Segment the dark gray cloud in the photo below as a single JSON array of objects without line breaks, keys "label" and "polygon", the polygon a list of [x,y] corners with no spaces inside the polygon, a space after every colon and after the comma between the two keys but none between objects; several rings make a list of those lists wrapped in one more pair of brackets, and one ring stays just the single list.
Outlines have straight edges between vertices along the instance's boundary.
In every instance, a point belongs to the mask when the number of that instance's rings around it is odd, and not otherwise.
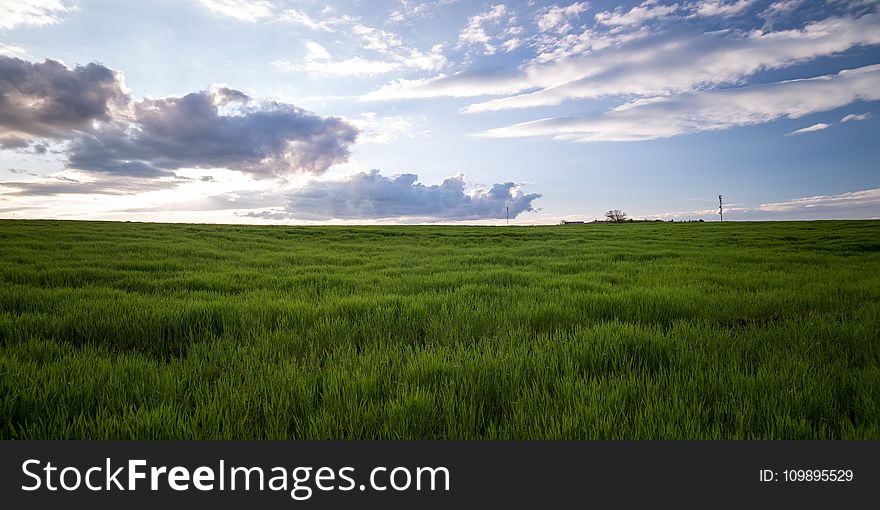
[{"label": "dark gray cloud", "polygon": [[0,149],[23,149],[32,145],[32,152],[43,155],[47,147],[40,139],[69,139],[68,167],[108,175],[149,178],[173,175],[175,170],[186,167],[202,168],[219,167],[247,172],[262,178],[300,172],[320,174],[333,164],[346,161],[358,133],[357,128],[338,117],[323,117],[285,103],[255,101],[242,92],[226,87],[192,93],[184,96],[133,101],[125,91],[122,74],[97,63],[71,68],[52,60],[35,63],[0,55]]},{"label": "dark gray cloud", "polygon": [[285,206],[280,209],[249,213],[245,216],[273,219],[292,218],[307,220],[350,219],[414,218],[426,221],[500,219],[505,218],[508,206],[511,219],[523,212],[534,210],[531,203],[542,195],[536,193],[524,194],[514,182],[495,184],[487,190],[476,190],[469,194],[465,192],[464,175],[447,178],[441,185],[424,185],[417,182],[418,178],[416,174],[405,174],[394,177],[382,176],[377,169],[367,173],[359,173],[342,180],[332,181],[315,181],[304,187],[285,194]]},{"label": "dark gray cloud", "polygon": [[22,147],[35,138],[66,138],[76,131],[89,131],[92,127],[92,121],[109,121],[114,106],[125,106],[130,100],[124,90],[121,74],[97,63],[93,63],[71,69],[59,62],[48,59],[41,63],[31,63],[18,58],[0,56],[0,148]]},{"label": "dark gray cloud", "polygon": [[223,88],[215,90],[192,93],[185,96],[142,100],[133,104],[133,117],[130,122],[119,122],[96,131],[76,137],[72,142],[69,153],[69,167],[96,172],[145,177],[167,175],[180,168],[206,168],[221,167],[267,177],[299,172],[320,174],[333,164],[346,161],[358,132],[356,128],[339,118],[319,116],[291,105],[275,102],[257,103],[239,91]]}]

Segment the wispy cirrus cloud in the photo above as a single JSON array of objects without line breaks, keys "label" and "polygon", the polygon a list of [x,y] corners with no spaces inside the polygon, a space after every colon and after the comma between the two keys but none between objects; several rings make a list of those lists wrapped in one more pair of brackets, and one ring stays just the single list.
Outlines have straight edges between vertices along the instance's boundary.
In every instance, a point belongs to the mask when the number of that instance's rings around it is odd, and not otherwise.
[{"label": "wispy cirrus cloud", "polygon": [[629,9],[628,10],[621,6],[612,11],[603,11],[596,14],[595,19],[599,24],[617,27],[639,26],[648,21],[657,19],[661,19],[681,10],[682,7],[678,4],[664,5],[666,4],[658,4],[656,0],[646,0],[640,4]]},{"label": "wispy cirrus cloud", "polygon": [[67,14],[75,9],[67,2],[59,0],[7,0],[0,2],[0,29],[7,29],[14,28],[20,25],[51,25],[61,22]]},{"label": "wispy cirrus cloud", "polygon": [[317,19],[303,11],[295,9],[285,9],[277,19],[281,21],[304,26],[316,31],[332,32],[336,32],[339,27],[354,22],[355,18],[348,16],[340,16],[328,17],[321,19]]},{"label": "wispy cirrus cloud", "polygon": [[[684,93],[726,84],[734,84],[760,71],[785,67],[821,56],[840,53],[856,46],[880,44],[880,16],[873,13],[859,18],[832,18],[809,24],[800,29],[771,32],[751,32],[746,34],[706,33],[643,38],[628,45],[612,48],[577,61],[566,61],[533,70],[528,80],[541,88],[534,92],[510,96],[468,106],[464,111],[475,112],[555,105],[567,100],[623,95],[648,96]],[[557,84],[552,82],[553,76],[559,77]],[[555,74],[545,79],[550,69]]]},{"label": "wispy cirrus cloud", "polygon": [[804,4],[806,0],[777,0],[769,5],[760,15],[765,21],[766,26],[772,27],[776,22],[790,15]]},{"label": "wispy cirrus cloud", "polygon": [[302,71],[314,76],[325,77],[368,76],[380,75],[403,69],[414,69],[435,71],[445,66],[447,60],[443,55],[443,45],[437,44],[427,52],[402,47],[374,40],[382,55],[370,58],[355,56],[335,59],[325,47],[314,41],[305,41],[306,52],[302,60],[277,59],[271,63],[275,68],[282,71]]},{"label": "wispy cirrus cloud", "polygon": [[232,18],[242,21],[253,22],[272,16],[275,7],[271,2],[264,0],[199,0],[199,3],[211,12],[215,14]]},{"label": "wispy cirrus cloud", "polygon": [[520,26],[516,25],[517,17],[509,10],[505,4],[496,4],[486,11],[469,17],[465,26],[459,33],[458,38],[459,47],[475,46],[481,48],[481,52],[485,55],[491,55],[497,52],[499,48],[505,51],[511,51],[519,46],[520,41],[518,37],[522,30]]},{"label": "wispy cirrus cloud", "polygon": [[427,136],[430,132],[423,129],[418,131],[410,120],[401,116],[380,116],[373,112],[362,112],[359,118],[347,119],[350,123],[358,128],[359,134],[357,142],[360,144],[369,143],[387,144],[402,138],[413,138],[417,136]]},{"label": "wispy cirrus cloud", "polygon": [[535,22],[540,32],[554,32],[558,34],[566,34],[572,31],[574,27],[572,23],[576,23],[581,14],[588,10],[590,6],[588,2],[575,2],[566,6],[552,5],[542,10],[536,17]]},{"label": "wispy cirrus cloud", "polygon": [[870,117],[870,113],[864,113],[860,114],[848,114],[841,119],[839,122],[844,123],[852,121],[859,121],[868,119]]},{"label": "wispy cirrus cloud", "polygon": [[755,0],[701,0],[691,5],[692,12],[691,16],[701,17],[722,16],[732,16],[741,13],[756,3]]},{"label": "wispy cirrus cloud", "polygon": [[875,207],[880,213],[880,189],[869,189],[832,195],[818,195],[777,202],[765,203],[757,207],[758,210],[770,212],[789,212],[807,210],[814,210],[820,208],[834,208],[838,209],[860,207]]},{"label": "wispy cirrus cloud", "polygon": [[485,131],[480,135],[498,138],[535,136],[587,142],[596,141],[630,141],[659,139],[691,133],[727,129],[732,127],[763,123],[784,118],[798,118],[813,113],[831,110],[860,101],[880,100],[880,64],[845,71],[832,75],[744,87],[636,100],[599,115],[543,119]]},{"label": "wispy cirrus cloud", "polygon": [[26,57],[27,53],[24,49],[18,46],[1,42],[0,43],[0,56],[15,57],[22,58]]},{"label": "wispy cirrus cloud", "polygon": [[813,132],[824,130],[832,126],[831,124],[825,123],[817,123],[807,127],[796,130],[789,133],[785,136],[798,135]]},{"label": "wispy cirrus cloud", "polygon": [[[817,123],[804,128],[803,128],[787,133],[787,136],[796,135],[824,130],[832,127],[836,123]],[[866,120],[871,115],[868,113],[861,114],[846,114],[837,124],[841,124],[854,121]]]},{"label": "wispy cirrus cloud", "polygon": [[[825,194],[764,203],[752,206],[740,205],[725,207],[725,220],[758,220],[762,221],[775,220],[857,219],[880,219],[880,187],[836,194]],[[642,215],[650,219],[677,219],[718,218],[718,208],[706,209]]]},{"label": "wispy cirrus cloud", "polygon": [[458,3],[461,0],[437,0],[429,1],[407,0],[400,0],[400,4],[398,8],[393,9],[388,16],[388,22],[395,24],[430,17],[437,9]]},{"label": "wispy cirrus cloud", "polygon": [[353,76],[368,76],[384,74],[401,68],[402,63],[383,59],[367,59],[359,56],[335,60],[325,47],[313,41],[305,41],[306,53],[302,61],[292,61],[284,59],[279,59],[272,62],[273,66],[282,71],[303,71],[312,75],[332,77]]},{"label": "wispy cirrus cloud", "polygon": [[471,113],[555,105],[574,99],[592,99],[610,96],[651,96],[683,93],[737,83],[759,71],[783,68],[820,57],[837,54],[859,46],[880,44],[880,16],[874,11],[859,17],[841,16],[806,23],[802,28],[769,32],[755,31],[747,32],[727,31],[706,33],[684,30],[654,34],[646,30],[631,31],[616,35],[597,49],[588,45],[578,50],[581,54],[572,54],[547,62],[540,62],[540,56],[518,69],[495,71],[469,71],[427,79],[396,80],[364,96],[363,100],[382,100],[439,97],[471,97],[485,95],[506,96],[466,106],[463,111]]}]

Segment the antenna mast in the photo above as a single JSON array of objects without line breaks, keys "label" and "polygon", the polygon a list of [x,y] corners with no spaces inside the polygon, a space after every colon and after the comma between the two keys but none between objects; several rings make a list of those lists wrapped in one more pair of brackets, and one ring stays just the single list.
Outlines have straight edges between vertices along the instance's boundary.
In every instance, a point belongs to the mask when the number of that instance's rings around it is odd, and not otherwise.
[{"label": "antenna mast", "polygon": [[721,222],[723,222],[723,208],[722,195],[719,194],[719,211]]}]

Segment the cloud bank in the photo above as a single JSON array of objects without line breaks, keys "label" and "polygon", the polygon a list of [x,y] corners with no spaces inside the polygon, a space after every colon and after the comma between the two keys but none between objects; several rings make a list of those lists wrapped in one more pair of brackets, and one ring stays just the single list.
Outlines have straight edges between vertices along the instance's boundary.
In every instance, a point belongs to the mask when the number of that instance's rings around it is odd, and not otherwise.
[{"label": "cloud bank", "polygon": [[[497,183],[487,189],[466,189],[463,175],[448,178],[438,185],[422,185],[415,174],[385,177],[377,170],[334,180],[316,179],[333,165],[349,161],[349,151],[363,129],[366,142],[386,143],[400,136],[415,136],[410,122],[400,116],[379,117],[369,112],[354,120],[321,116],[282,102],[256,100],[241,91],[226,87],[215,87],[177,97],[131,99],[121,73],[96,63],[71,69],[54,60],[34,64],[17,58],[0,57],[0,142],[4,148],[46,154],[48,142],[64,150],[67,170],[50,176],[31,175],[36,179],[0,182],[0,194],[18,199],[94,195],[135,195],[153,191],[173,191],[178,198],[190,191],[203,194],[206,186],[230,187],[197,169],[224,169],[246,175],[243,191],[199,198],[186,203],[173,201],[140,211],[217,210],[250,211],[250,217],[314,220],[399,218],[414,221],[448,221],[498,219],[533,210],[532,204],[540,194],[525,194],[514,182]],[[301,186],[292,188],[291,174],[306,174],[313,177]]]},{"label": "cloud bank", "polygon": [[536,193],[526,194],[513,182],[495,184],[488,189],[479,189],[465,192],[465,176],[461,174],[445,179],[440,185],[425,185],[418,182],[418,176],[414,174],[404,174],[392,177],[382,176],[377,169],[367,173],[359,173],[340,180],[328,181],[314,181],[301,188],[293,190],[285,195],[284,207],[248,213],[247,216],[268,219],[324,220],[335,219],[383,219],[396,218],[420,221],[453,221],[491,219],[504,219],[509,212],[512,219],[525,211],[534,211],[532,203],[542,195]]}]

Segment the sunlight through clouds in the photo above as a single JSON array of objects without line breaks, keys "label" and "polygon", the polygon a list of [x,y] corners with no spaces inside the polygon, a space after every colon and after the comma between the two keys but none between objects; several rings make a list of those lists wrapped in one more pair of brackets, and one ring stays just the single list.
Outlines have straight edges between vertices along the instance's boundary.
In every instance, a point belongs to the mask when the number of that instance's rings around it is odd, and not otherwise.
[{"label": "sunlight through clouds", "polygon": [[[203,206],[229,221],[304,221],[291,204],[307,204],[295,189],[361,196],[353,211],[364,211],[390,189],[421,199],[474,197],[498,184],[511,183],[525,196],[541,194],[540,206],[522,209],[521,218],[550,223],[568,215],[600,218],[604,211],[636,203],[645,211],[689,209],[676,204],[693,198],[740,192],[753,215],[770,214],[758,205],[779,202],[779,197],[824,196],[876,188],[874,156],[865,140],[877,138],[880,52],[880,3],[875,1],[733,0],[624,0],[616,1],[502,0],[480,3],[451,0],[397,0],[318,2],[199,0],[176,3],[107,2],[99,10],[90,2],[34,0],[0,4],[0,210],[73,212],[75,202],[86,214],[125,214],[105,205],[130,199],[131,215],[202,218]],[[370,221],[497,221],[497,209],[408,208],[415,216],[363,212]],[[328,211],[358,220],[327,197],[310,203],[326,217]],[[461,172],[471,179],[460,193],[444,194],[443,182]],[[846,210],[862,216],[875,205]]]}]

